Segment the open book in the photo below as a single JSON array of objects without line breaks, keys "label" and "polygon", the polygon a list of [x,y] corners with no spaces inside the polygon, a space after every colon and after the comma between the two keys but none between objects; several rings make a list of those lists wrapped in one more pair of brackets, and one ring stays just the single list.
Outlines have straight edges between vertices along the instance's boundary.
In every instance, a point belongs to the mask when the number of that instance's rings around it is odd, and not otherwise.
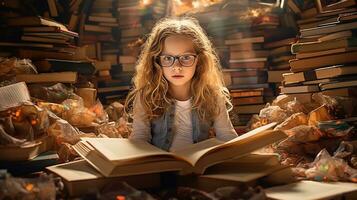
[{"label": "open book", "polygon": [[119,138],[84,138],[73,147],[82,157],[102,174],[106,177],[153,173],[168,171],[180,171],[181,174],[188,174],[192,173],[199,174],[203,174],[206,168],[213,165],[230,159],[239,157],[285,138],[287,136],[281,131],[277,131],[267,130],[274,127],[277,123],[272,123],[251,131],[228,142],[224,142],[213,138],[188,146],[186,149],[172,153],[160,149],[146,142]]}]

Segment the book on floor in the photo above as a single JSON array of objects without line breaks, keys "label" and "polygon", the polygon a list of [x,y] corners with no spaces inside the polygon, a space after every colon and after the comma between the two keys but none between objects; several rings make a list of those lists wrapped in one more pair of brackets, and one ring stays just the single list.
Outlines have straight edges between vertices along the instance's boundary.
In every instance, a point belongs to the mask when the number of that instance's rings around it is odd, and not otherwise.
[{"label": "book on floor", "polygon": [[188,146],[184,149],[173,153],[162,150],[144,141],[132,140],[117,138],[84,138],[73,147],[82,157],[102,174],[107,177],[118,176],[153,173],[169,171],[178,171],[182,174],[203,174],[206,168],[215,164],[245,155],[251,152],[278,141],[286,137],[284,132],[268,130],[275,127],[276,123],[272,123],[256,129],[236,138],[226,142],[213,138]]},{"label": "book on floor", "polygon": [[126,182],[130,185],[138,189],[148,189],[158,187],[160,187],[160,174],[145,174],[129,176],[111,177],[109,178],[105,177],[96,170],[89,164],[84,160],[78,160],[51,166],[45,168],[49,171],[61,177],[67,192],[69,196],[74,197],[88,194],[89,193],[95,193],[100,191],[109,184],[115,184],[119,182]]}]

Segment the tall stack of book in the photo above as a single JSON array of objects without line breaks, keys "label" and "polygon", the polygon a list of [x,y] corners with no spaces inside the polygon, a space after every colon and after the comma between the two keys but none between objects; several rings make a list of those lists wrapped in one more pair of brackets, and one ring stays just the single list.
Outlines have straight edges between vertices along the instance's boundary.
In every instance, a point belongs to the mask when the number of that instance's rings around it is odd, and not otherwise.
[{"label": "tall stack of book", "polygon": [[6,27],[0,35],[1,40],[0,47],[10,55],[19,58],[31,59],[39,72],[45,74],[38,74],[20,75],[16,77],[17,81],[25,81],[28,83],[45,83],[49,82],[54,83],[58,82],[69,83],[77,83],[77,73],[87,76],[91,76],[94,72],[94,67],[92,63],[86,59],[84,49],[75,45],[75,40],[79,35],[75,32],[69,31],[65,25],[56,21],[39,16],[20,16],[18,17],[6,19]]},{"label": "tall stack of book", "polygon": [[[347,0],[344,4],[338,3],[329,5],[325,5],[319,8],[320,12],[314,16],[304,18],[302,13],[302,19],[299,21],[300,25],[300,36],[299,41],[291,46],[291,51],[297,58],[290,61],[290,70],[292,73],[283,74],[284,84],[281,90],[283,94],[302,93],[309,94],[322,91],[321,93],[336,96],[350,96],[356,94],[357,80],[356,72],[357,54],[357,38],[356,34],[357,20],[357,9],[355,8],[356,2]],[[327,9],[331,10],[321,12],[321,9]],[[333,10],[335,8],[338,10]]]},{"label": "tall stack of book", "polygon": [[118,1],[114,8],[116,8],[115,12],[117,17],[119,31],[114,33],[114,37],[119,39],[117,46],[118,52],[113,53],[103,49],[102,52],[109,52],[103,56],[103,60],[108,60],[112,62],[112,66],[110,73],[112,77],[112,81],[100,82],[99,85],[101,87],[98,91],[104,102],[109,103],[115,100],[124,101],[127,94],[131,86],[131,80],[135,71],[135,65],[141,49],[141,45],[144,39],[144,35],[150,32],[156,20],[164,15],[166,3],[162,3],[165,1],[156,1],[146,5],[145,2],[138,0],[124,0],[122,1]]},{"label": "tall stack of book", "polygon": [[269,12],[265,15],[255,16],[250,16],[252,10],[261,11],[269,7],[253,1],[224,1],[201,9],[195,12],[191,12],[187,13],[197,18],[202,26],[206,31],[214,46],[217,51],[223,70],[226,85],[230,91],[233,101],[233,110],[230,114],[231,120],[237,130],[245,127],[253,114],[258,113],[265,105],[265,100],[264,96],[271,93],[267,81],[266,66],[269,52],[263,49],[264,38],[264,29],[272,28],[277,26],[277,16]]},{"label": "tall stack of book", "polygon": [[296,7],[291,8],[291,1],[288,2],[283,11],[280,15],[280,24],[279,28],[274,31],[275,33],[266,37],[267,39],[264,45],[264,49],[268,50],[270,53],[269,57],[268,76],[268,81],[272,87],[276,97],[280,94],[280,90],[281,82],[283,81],[282,74],[288,73],[290,68],[289,64],[289,60],[293,59],[294,57],[290,50],[291,44],[296,42],[296,38],[298,31],[296,20],[297,16],[295,10]]}]

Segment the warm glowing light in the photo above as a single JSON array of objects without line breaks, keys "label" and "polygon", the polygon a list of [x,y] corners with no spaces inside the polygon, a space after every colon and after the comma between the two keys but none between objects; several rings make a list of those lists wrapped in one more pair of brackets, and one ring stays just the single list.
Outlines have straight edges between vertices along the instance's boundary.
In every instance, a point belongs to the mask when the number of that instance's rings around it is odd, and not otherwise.
[{"label": "warm glowing light", "polygon": [[34,185],[29,183],[30,184],[26,184],[25,189],[28,191],[32,191],[34,187]]}]

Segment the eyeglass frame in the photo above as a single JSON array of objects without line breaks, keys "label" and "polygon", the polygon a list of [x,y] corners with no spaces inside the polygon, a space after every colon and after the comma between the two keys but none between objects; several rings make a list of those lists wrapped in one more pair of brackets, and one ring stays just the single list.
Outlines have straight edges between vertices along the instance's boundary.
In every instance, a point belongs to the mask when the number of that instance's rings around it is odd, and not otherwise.
[{"label": "eyeglass frame", "polygon": [[[173,67],[173,66],[175,63],[177,59],[178,61],[182,67],[191,67],[195,62],[198,56],[198,54],[184,54],[182,55],[175,55],[177,56],[171,55],[161,55],[157,56],[155,60],[156,60],[156,63],[162,67]],[[160,60],[159,60],[161,56],[169,56],[174,58],[173,62],[172,63],[170,66],[163,66],[160,64]],[[193,62],[190,66],[186,66],[181,63],[180,58],[181,57],[183,56],[194,56],[194,58]]]}]

